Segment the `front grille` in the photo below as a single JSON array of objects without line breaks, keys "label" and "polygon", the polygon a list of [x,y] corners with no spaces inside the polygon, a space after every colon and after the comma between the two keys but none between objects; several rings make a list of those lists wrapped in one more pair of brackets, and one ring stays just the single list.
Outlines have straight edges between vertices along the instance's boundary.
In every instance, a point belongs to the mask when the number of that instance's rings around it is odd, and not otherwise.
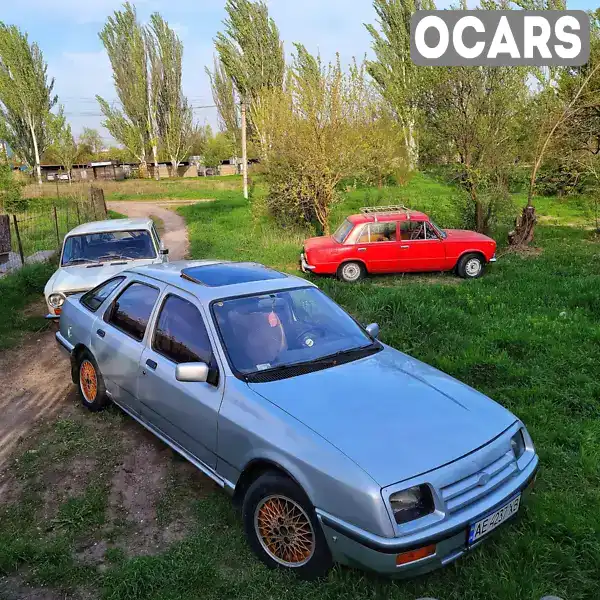
[{"label": "front grille", "polygon": [[513,451],[511,450],[506,453],[485,467],[470,475],[454,483],[441,488],[441,494],[449,513],[454,513],[484,497],[500,486],[514,474],[518,469]]}]

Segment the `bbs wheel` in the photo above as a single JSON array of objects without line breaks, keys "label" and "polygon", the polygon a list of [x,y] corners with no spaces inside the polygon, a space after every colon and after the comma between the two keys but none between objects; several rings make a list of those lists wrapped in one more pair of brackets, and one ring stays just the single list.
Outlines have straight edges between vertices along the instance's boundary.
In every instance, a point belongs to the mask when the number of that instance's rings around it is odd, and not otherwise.
[{"label": "bbs wheel", "polygon": [[79,395],[84,406],[93,412],[97,412],[105,408],[108,401],[105,385],[97,364],[91,353],[86,350],[81,353],[79,358],[77,372],[77,382]]},{"label": "bbs wheel", "polygon": [[338,270],[338,276],[341,280],[349,283],[353,283],[358,281],[365,277],[365,268],[361,263],[357,262],[348,262],[341,265]]},{"label": "bbs wheel", "polygon": [[478,254],[467,254],[460,259],[457,268],[457,272],[460,277],[467,279],[474,279],[479,277],[483,274],[485,267],[484,259]]},{"label": "bbs wheel", "polygon": [[311,504],[301,488],[284,475],[274,472],[269,472],[259,477],[249,488],[244,499],[242,513],[246,535],[252,549],[269,568],[290,570],[302,579],[311,580],[323,576],[332,566],[333,562],[326,540]]}]

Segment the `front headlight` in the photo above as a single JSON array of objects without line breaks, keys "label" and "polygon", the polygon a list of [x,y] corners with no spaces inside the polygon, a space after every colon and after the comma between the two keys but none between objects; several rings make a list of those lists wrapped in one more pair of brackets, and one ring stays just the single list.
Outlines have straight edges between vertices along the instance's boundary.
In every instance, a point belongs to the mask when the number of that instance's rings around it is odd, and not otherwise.
[{"label": "front headlight", "polygon": [[55,309],[61,308],[65,301],[65,297],[63,294],[57,293],[52,293],[48,298],[48,302],[51,307]]},{"label": "front headlight", "polygon": [[390,497],[390,502],[396,523],[401,524],[423,517],[434,512],[434,506],[433,497],[429,486],[425,485],[420,485],[403,491],[394,493]]},{"label": "front headlight", "polygon": [[517,461],[522,457],[526,449],[526,446],[522,428],[511,438],[511,446]]}]

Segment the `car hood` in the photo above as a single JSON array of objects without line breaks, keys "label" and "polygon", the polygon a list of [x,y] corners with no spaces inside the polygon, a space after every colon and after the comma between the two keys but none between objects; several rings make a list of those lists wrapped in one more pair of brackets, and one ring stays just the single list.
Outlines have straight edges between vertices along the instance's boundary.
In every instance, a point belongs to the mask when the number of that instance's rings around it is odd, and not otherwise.
[{"label": "car hood", "polygon": [[97,266],[79,265],[67,267],[62,267],[55,272],[46,285],[45,291],[46,296],[54,292],[67,292],[71,293],[90,290],[106,280],[131,267],[146,264],[151,264],[153,260],[150,259],[146,260],[139,260],[116,264],[107,263],[102,266]]},{"label": "car hood", "polygon": [[511,413],[490,399],[438,370],[386,346],[384,350],[370,357],[328,369],[274,382],[248,384],[253,390],[319,434],[351,459],[383,487],[408,479],[450,463],[488,443],[512,425],[516,419]]},{"label": "car hood", "polygon": [[491,242],[496,243],[493,239],[483,234],[473,231],[469,230],[451,229],[447,229],[443,231],[445,231],[447,235],[447,240],[452,241],[468,241]]}]

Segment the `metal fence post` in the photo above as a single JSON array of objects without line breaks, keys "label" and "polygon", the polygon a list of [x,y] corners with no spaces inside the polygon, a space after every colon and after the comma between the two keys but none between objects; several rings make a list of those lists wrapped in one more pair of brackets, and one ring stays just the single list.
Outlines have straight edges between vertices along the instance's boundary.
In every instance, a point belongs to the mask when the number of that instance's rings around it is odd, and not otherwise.
[{"label": "metal fence post", "polygon": [[60,247],[60,239],[58,221],[56,204],[55,206],[54,204],[53,208],[55,227],[57,242],[57,246]]},{"label": "metal fence post", "polygon": [[25,265],[25,260],[23,248],[19,230],[18,226],[18,222],[16,214],[13,214],[13,219],[18,246],[22,266]]}]

